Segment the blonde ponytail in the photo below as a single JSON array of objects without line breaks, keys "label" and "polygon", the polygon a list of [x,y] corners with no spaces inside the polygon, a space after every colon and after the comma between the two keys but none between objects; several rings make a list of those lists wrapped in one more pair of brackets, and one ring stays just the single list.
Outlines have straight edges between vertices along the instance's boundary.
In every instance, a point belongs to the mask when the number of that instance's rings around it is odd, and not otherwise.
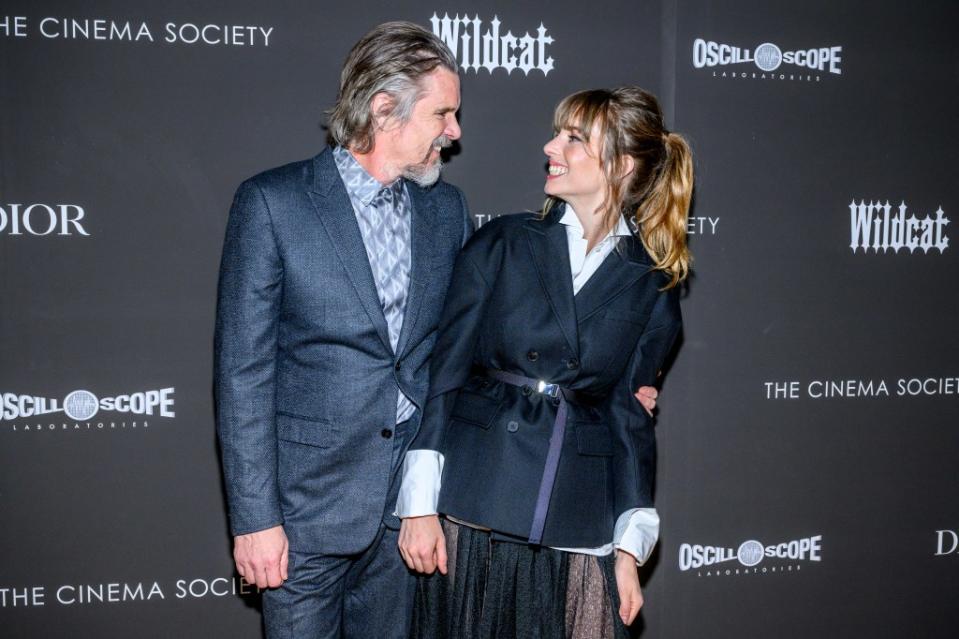
[{"label": "blonde ponytail", "polygon": [[693,163],[690,148],[683,137],[675,133],[664,134],[665,157],[659,174],[648,194],[638,206],[636,212],[636,222],[640,232],[640,238],[655,264],[656,269],[666,272],[671,278],[666,288],[673,288],[688,276],[691,262],[691,256],[687,243],[688,214],[693,188]]}]

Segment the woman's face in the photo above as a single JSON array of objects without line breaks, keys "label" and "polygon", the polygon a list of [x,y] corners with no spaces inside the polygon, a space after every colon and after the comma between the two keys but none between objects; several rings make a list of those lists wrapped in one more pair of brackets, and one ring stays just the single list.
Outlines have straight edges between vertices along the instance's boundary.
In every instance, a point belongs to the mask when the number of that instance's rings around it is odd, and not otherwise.
[{"label": "woman's face", "polygon": [[571,123],[570,128],[563,128],[543,148],[549,162],[548,173],[544,190],[546,194],[568,201],[576,208],[576,200],[589,201],[597,198],[601,201],[604,195],[607,182],[600,164],[600,143],[601,133],[598,126],[595,122],[589,135],[590,143],[586,142],[581,130]]}]

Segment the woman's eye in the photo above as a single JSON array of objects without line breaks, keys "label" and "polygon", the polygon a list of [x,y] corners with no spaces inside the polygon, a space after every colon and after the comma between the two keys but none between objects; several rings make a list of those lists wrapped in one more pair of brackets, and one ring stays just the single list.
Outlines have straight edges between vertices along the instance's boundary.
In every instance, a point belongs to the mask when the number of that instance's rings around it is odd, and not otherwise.
[{"label": "woman's eye", "polygon": [[568,134],[568,138],[570,142],[578,142],[582,140],[577,136],[573,134]]}]

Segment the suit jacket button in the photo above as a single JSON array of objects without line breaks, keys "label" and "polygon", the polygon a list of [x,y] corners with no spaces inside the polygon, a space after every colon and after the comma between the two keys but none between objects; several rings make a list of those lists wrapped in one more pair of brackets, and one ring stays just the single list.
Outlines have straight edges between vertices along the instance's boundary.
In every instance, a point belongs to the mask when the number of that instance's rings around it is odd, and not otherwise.
[{"label": "suit jacket button", "polygon": [[400,371],[402,366],[401,365],[401,361],[398,360],[395,364],[394,368],[396,371]]},{"label": "suit jacket button", "polygon": [[538,352],[534,350],[530,350],[527,354],[527,359],[530,361],[535,361],[537,360],[539,356]]},{"label": "suit jacket button", "polygon": [[519,427],[518,423],[515,421],[510,421],[507,426],[507,430],[512,433],[518,432],[517,431]]},{"label": "suit jacket button", "polygon": [[532,394],[532,390],[531,386],[527,385],[523,385],[522,388],[522,392],[524,396],[528,396]]},{"label": "suit jacket button", "polygon": [[555,397],[551,399],[553,405],[555,406],[559,406],[561,402],[559,398],[557,397]]},{"label": "suit jacket button", "polygon": [[393,436],[393,432],[391,429],[385,428],[381,431],[381,436],[385,439],[389,439]]},{"label": "suit jacket button", "polygon": [[578,368],[579,367],[579,363],[578,359],[574,358],[569,358],[571,359],[567,360],[566,365],[569,370],[574,370]]}]

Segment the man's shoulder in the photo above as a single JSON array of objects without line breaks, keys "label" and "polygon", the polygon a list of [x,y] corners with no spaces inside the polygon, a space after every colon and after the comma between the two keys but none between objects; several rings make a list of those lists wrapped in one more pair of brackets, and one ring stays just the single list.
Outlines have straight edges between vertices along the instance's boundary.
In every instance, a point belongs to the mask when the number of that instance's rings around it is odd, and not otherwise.
[{"label": "man's shoulder", "polygon": [[454,207],[458,208],[462,207],[465,198],[460,188],[447,182],[440,178],[436,183],[428,187],[419,187],[413,183],[413,188],[420,189],[424,196],[434,201],[438,206],[445,207]]},{"label": "man's shoulder", "polygon": [[309,187],[313,183],[314,169],[315,163],[323,157],[326,150],[316,156],[306,159],[292,162],[262,171],[242,181],[241,188],[254,186],[266,192],[286,191],[292,189],[300,189]]}]

